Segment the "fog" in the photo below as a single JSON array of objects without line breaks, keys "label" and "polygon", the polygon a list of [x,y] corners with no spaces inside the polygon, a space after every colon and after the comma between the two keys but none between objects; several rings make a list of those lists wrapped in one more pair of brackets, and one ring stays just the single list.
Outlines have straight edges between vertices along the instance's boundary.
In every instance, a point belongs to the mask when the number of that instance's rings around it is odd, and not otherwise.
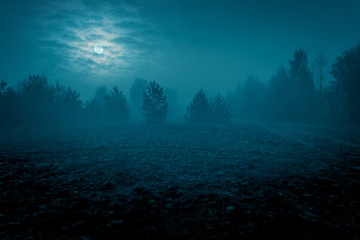
[{"label": "fog", "polygon": [[[286,68],[296,49],[303,49],[307,52],[310,65],[320,52],[324,52],[329,59],[330,64],[347,49],[356,45],[360,38],[360,34],[357,30],[360,20],[358,14],[359,2],[354,0],[341,1],[300,1],[293,3],[281,0],[273,2],[263,1],[226,1],[221,4],[217,1],[137,1],[51,1],[39,0],[30,2],[3,0],[1,11],[1,36],[2,56],[0,60],[0,79],[5,81],[12,87],[16,88],[19,82],[31,75],[39,74],[46,76],[51,84],[59,82],[78,91],[82,100],[91,100],[100,84],[110,88],[116,84],[129,98],[129,90],[136,77],[158,82],[165,88],[176,89],[180,103],[184,109],[198,90],[202,88],[210,95],[215,95],[219,92],[224,95],[229,91],[233,91],[239,83],[244,83],[250,75],[265,83],[269,82],[282,63]],[[105,53],[97,54],[93,48],[99,45],[103,47]]]},{"label": "fog", "polygon": [[360,0],[304,0],[300,1],[278,0],[107,0],[103,1],[89,0],[0,0],[0,239],[333,239],[358,239],[360,226],[360,204],[357,192],[360,188]]},{"label": "fog", "polygon": [[[70,103],[59,103],[64,88],[68,88],[81,112],[97,103],[100,112],[94,115],[108,115],[105,98],[115,86],[127,106],[126,115],[120,122],[145,122],[142,112],[143,95],[148,83],[154,81],[162,87],[169,104],[165,120],[170,123],[187,122],[186,112],[196,94],[202,89],[209,104],[220,94],[229,109],[232,121],[274,120],[279,121],[343,121],[356,119],[348,108],[356,109],[358,100],[346,95],[347,82],[354,81],[357,88],[356,76],[344,82],[341,76],[336,79],[336,72],[341,71],[341,66],[330,74],[342,53],[357,46],[360,36],[357,28],[360,23],[358,12],[360,5],[357,1],[305,1],[290,3],[281,0],[270,3],[266,1],[244,1],[219,3],[215,1],[183,1],[179,2],[157,1],[105,1],[101,3],[85,1],[41,1],[21,2],[5,1],[1,10],[1,17],[3,56],[0,60],[0,78],[3,82],[1,91],[4,99],[12,104],[14,117],[10,115],[1,122],[28,124],[25,119],[35,114],[26,111],[33,107],[39,109],[34,111],[45,116],[62,115],[72,114],[58,109],[58,113],[41,113],[40,106],[34,106],[36,101],[30,106],[27,98],[34,98],[43,103],[41,96],[24,96],[31,81],[37,75],[39,83],[33,82],[29,88],[35,88],[40,84],[56,106]],[[66,124],[82,122],[65,116]],[[44,111],[57,111],[55,105],[48,109],[41,103]],[[103,116],[98,119],[100,123],[110,120]],[[52,119],[58,124],[65,121]],[[14,100],[6,100],[8,94]]]},{"label": "fog", "polygon": [[45,75],[31,75],[19,83],[16,89],[9,86],[6,81],[1,81],[0,97],[1,125],[45,125],[118,124],[139,123],[146,122],[152,124],[174,123],[219,124],[237,123],[250,121],[275,121],[286,122],[325,123],[356,122],[360,120],[358,110],[360,104],[358,92],[359,86],[359,62],[360,44],[345,51],[331,66],[326,55],[322,52],[309,64],[306,50],[296,49],[288,67],[281,65],[277,71],[268,82],[264,82],[251,75],[242,83],[240,81],[234,89],[229,89],[226,94],[222,94],[220,90],[214,95],[200,87],[189,102],[185,105],[184,99],[179,98],[178,89],[162,86],[156,81],[150,81],[136,77],[128,91],[129,95],[117,85],[108,87],[104,84],[98,86],[93,96],[87,100],[81,98],[79,92],[71,87],[63,84],[59,81],[54,84],[50,83]]}]

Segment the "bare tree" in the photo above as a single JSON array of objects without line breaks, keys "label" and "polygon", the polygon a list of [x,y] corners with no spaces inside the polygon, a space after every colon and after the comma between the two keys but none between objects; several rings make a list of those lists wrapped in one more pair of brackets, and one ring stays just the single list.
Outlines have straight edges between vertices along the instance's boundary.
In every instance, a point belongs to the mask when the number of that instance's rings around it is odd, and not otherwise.
[{"label": "bare tree", "polygon": [[324,87],[329,76],[329,63],[328,59],[324,53],[320,52],[314,60],[313,65],[312,63],[312,68],[315,80],[318,89],[318,93],[319,107],[321,120],[323,120],[324,116]]},{"label": "bare tree", "polygon": [[324,53],[322,52],[320,52],[316,58],[315,57],[314,61],[312,65],[312,68],[317,86],[320,93],[321,95],[327,79],[329,75],[329,63],[328,59]]},{"label": "bare tree", "polygon": [[185,119],[190,122],[195,123],[200,123],[211,122],[212,118],[211,117],[211,105],[203,89],[200,89],[196,94],[193,99],[189,106],[187,108],[185,116]]}]

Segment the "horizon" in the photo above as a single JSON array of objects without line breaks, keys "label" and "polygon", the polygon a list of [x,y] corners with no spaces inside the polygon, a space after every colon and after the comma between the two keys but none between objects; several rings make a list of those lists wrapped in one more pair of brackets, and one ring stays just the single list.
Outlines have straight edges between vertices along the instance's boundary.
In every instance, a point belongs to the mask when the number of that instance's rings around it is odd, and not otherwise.
[{"label": "horizon", "polygon": [[360,0],[237,0],[32,0],[1,0],[0,15],[1,45],[0,72],[0,239],[255,239],[358,239],[360,226],[360,201],[356,192],[360,187]]},{"label": "horizon", "polygon": [[[70,86],[79,92],[83,100],[92,98],[98,86],[104,85],[109,88],[115,84],[128,95],[128,91],[135,78],[142,78],[151,81],[156,81],[166,88],[176,89],[179,97],[186,104],[201,87],[212,96],[219,92],[226,96],[228,91],[235,89],[238,83],[242,83],[250,76],[254,76],[266,84],[282,64],[288,68],[288,63],[296,49],[304,49],[308,54],[309,66],[318,53],[324,52],[329,59],[330,64],[346,50],[356,45],[360,39],[360,32],[356,30],[360,22],[359,12],[360,3],[356,1],[305,1],[288,3],[282,0],[271,3],[262,0],[255,2],[244,0],[237,3],[212,1],[196,1],[169,2],[160,0],[148,1],[106,1],[101,3],[94,1],[51,1],[39,0],[31,3],[24,1],[5,1],[1,13],[2,36],[0,43],[4,47],[3,56],[0,61],[0,79],[7,81],[12,87],[32,74],[45,74],[51,83],[59,82]],[[97,46],[101,53],[94,51]]]}]

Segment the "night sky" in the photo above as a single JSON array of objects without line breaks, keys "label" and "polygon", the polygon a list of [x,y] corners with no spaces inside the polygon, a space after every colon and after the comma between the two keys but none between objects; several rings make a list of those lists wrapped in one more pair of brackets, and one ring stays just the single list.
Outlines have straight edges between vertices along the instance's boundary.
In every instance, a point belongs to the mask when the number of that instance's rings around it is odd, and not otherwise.
[{"label": "night sky", "polygon": [[97,86],[103,84],[109,87],[116,84],[127,93],[135,77],[157,81],[165,87],[175,88],[180,96],[187,101],[201,87],[211,94],[218,92],[225,93],[252,74],[266,83],[282,63],[287,65],[295,49],[307,50],[310,63],[321,50],[329,57],[330,63],[345,50],[360,42],[360,0],[314,0],[291,1],[287,0],[241,0],[237,1],[193,0],[172,1],[168,0],[128,1],[85,1],[1,0],[0,11],[1,47],[0,70],[0,80],[4,80],[14,86],[30,74],[45,74],[51,82],[59,81],[80,91],[82,98],[91,98]]}]

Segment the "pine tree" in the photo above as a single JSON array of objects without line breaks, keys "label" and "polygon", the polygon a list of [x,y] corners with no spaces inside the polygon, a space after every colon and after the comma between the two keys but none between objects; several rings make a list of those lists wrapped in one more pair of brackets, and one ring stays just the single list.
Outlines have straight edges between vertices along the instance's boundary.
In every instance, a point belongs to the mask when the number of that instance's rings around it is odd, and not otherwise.
[{"label": "pine tree", "polygon": [[186,120],[193,123],[198,123],[209,122],[211,119],[211,106],[206,95],[202,89],[201,90],[197,92],[189,106],[187,108],[187,113],[185,116]]},{"label": "pine tree", "polygon": [[304,50],[296,50],[294,54],[294,59],[290,61],[290,68],[289,72],[290,78],[293,84],[293,88],[292,95],[294,99],[294,115],[296,120],[310,119],[314,116],[315,96],[315,87],[313,79],[313,76],[308,67],[307,55]]},{"label": "pine tree", "polygon": [[154,81],[151,81],[147,87],[147,89],[143,94],[143,114],[146,121],[147,122],[153,124],[157,124],[164,123],[167,114],[168,106],[167,98],[165,94],[164,93],[163,88],[159,84]]},{"label": "pine tree", "polygon": [[211,109],[212,121],[216,123],[224,123],[229,122],[231,115],[231,110],[230,106],[227,105],[223,96],[219,93],[211,102]]},{"label": "pine tree", "polygon": [[269,83],[267,100],[268,108],[267,112],[270,119],[277,120],[290,120],[293,115],[294,110],[293,107],[293,98],[292,93],[293,85],[291,80],[288,75],[286,68],[282,64],[276,74],[271,78]]},{"label": "pine tree", "polygon": [[303,50],[296,50],[294,54],[294,59],[289,61],[290,63],[290,68],[289,72],[295,88],[302,93],[311,94],[309,93],[314,93],[315,87],[312,74],[308,67],[307,55],[305,51]]}]

